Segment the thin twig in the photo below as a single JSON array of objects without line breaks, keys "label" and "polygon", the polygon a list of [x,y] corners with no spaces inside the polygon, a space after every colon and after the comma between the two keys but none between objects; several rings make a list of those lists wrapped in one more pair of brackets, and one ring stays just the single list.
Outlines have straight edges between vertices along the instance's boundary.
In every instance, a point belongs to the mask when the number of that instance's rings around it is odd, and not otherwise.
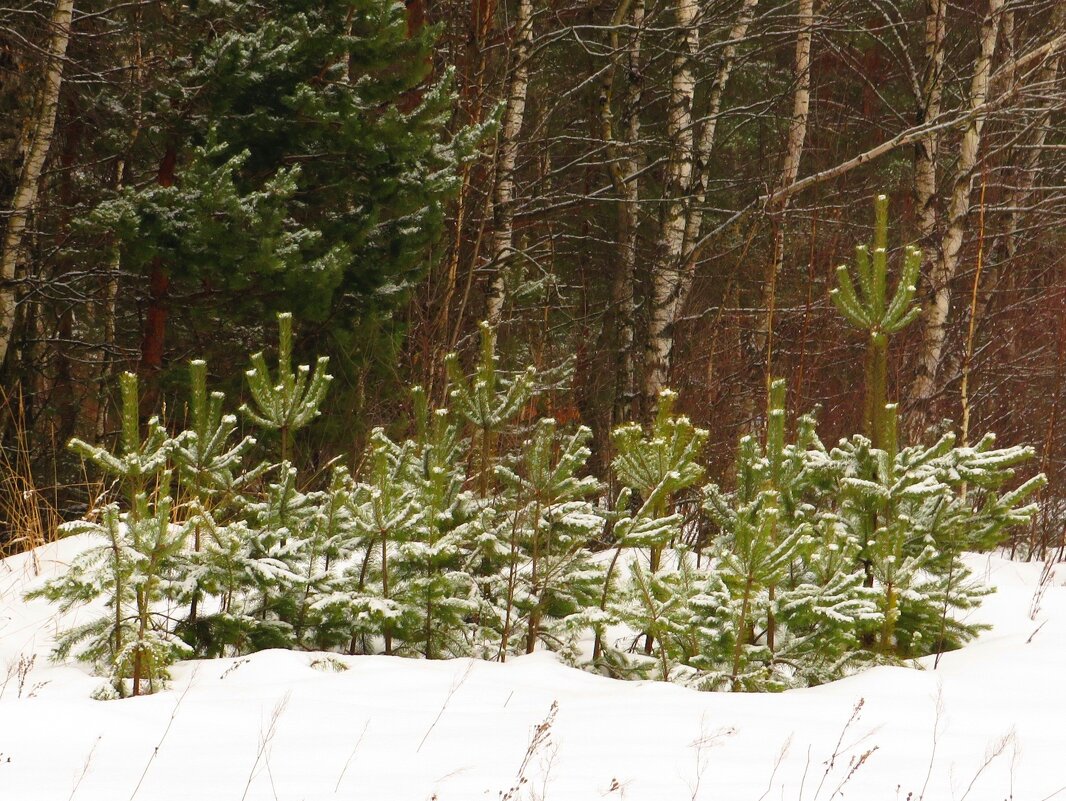
[{"label": "thin twig", "polygon": [[261,734],[258,750],[241,797],[241,801],[245,801],[252,783],[255,777],[257,768],[276,732],[278,722],[290,699],[291,693],[287,692],[275,707],[272,713],[266,732]]},{"label": "thin twig", "polygon": [[934,762],[938,744],[939,732],[941,718],[943,711],[943,686],[938,681],[938,686],[935,704],[935,714],[932,735],[932,747],[927,768],[926,776],[917,801],[923,801],[932,774]]},{"label": "thin twig", "polygon": [[88,772],[90,765],[96,749],[103,736],[99,735],[96,739],[85,760],[81,772],[76,780],[68,797],[68,801],[73,801],[75,795]]},{"label": "thin twig", "polygon": [[164,731],[161,737],[150,756],[138,781],[130,796],[130,801],[135,798],[150,768],[168,735],[179,709],[192,686],[198,669],[194,669],[188,684],[177,700],[175,704]]},{"label": "thin twig", "polygon": [[458,680],[452,684],[437,715],[425,733],[414,753],[419,753],[422,747],[441,718],[455,692],[461,687],[468,677],[472,670],[473,662],[469,662],[465,670]]},{"label": "thin twig", "polygon": [[370,720],[368,719],[365,724],[362,731],[345,764],[337,780],[334,793],[337,794],[341,783],[346,772],[354,759],[359,748],[364,738],[369,726]]}]

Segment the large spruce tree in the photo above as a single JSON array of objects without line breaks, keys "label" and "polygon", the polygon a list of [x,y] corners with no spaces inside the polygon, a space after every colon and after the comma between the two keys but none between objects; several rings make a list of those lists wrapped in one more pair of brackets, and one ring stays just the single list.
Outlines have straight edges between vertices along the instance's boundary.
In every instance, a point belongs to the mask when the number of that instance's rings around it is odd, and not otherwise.
[{"label": "large spruce tree", "polygon": [[458,143],[445,132],[452,101],[449,75],[429,75],[435,30],[410,24],[402,5],[381,0],[296,0],[289,2],[188,2],[178,14],[161,11],[146,33],[154,43],[154,59],[174,61],[153,71],[138,100],[144,121],[134,144],[143,174],[96,207],[92,217],[97,227],[116,234],[123,269],[148,277],[141,366],[150,375],[163,367],[168,315],[179,307],[187,324],[220,334],[218,308],[226,308],[223,332],[255,336],[269,309],[294,311],[306,322],[324,324],[315,347],[342,347],[354,331],[367,329],[367,321],[387,319],[425,268],[427,251],[442,230],[442,202],[452,188]]}]

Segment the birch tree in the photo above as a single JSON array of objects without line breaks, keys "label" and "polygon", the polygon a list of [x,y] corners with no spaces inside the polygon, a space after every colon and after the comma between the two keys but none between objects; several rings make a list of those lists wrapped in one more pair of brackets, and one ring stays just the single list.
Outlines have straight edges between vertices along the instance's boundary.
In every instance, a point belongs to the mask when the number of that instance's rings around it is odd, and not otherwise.
[{"label": "birch tree", "polygon": [[53,136],[63,75],[64,61],[70,37],[74,0],[57,0],[51,21],[52,34],[48,46],[46,67],[35,118],[32,124],[32,134],[4,232],[3,251],[0,260],[0,364],[4,362],[11,339],[15,318],[16,302],[15,277],[24,236],[29,218],[37,201],[40,180]]},{"label": "birch tree", "polygon": [[[960,143],[958,160],[952,182],[946,218],[946,228],[940,241],[940,247],[929,276],[932,299],[924,314],[922,342],[919,354],[919,371],[911,391],[911,397],[918,407],[914,422],[920,426],[936,391],[936,380],[943,353],[951,301],[950,283],[956,273],[970,209],[972,184],[976,169],[985,119],[984,115],[975,114],[968,122]],[[980,50],[974,65],[968,99],[970,109],[976,111],[984,105],[988,93],[993,61],[999,36],[1004,0],[989,0],[988,10],[981,27]]]},{"label": "birch tree", "polygon": [[686,222],[684,241],[685,269],[683,276],[683,288],[678,303],[683,304],[691,286],[695,259],[698,254],[698,244],[702,227],[705,207],[712,169],[712,152],[715,146],[725,89],[736,60],[739,46],[747,35],[759,0],[744,0],[724,46],[715,77],[709,90],[708,109],[706,117],[702,123],[695,159],[694,184]]},{"label": "birch tree", "polygon": [[[924,47],[925,67],[920,88],[919,106],[916,123],[921,124],[935,119],[940,115],[943,89],[946,0],[927,0],[924,28]],[[923,136],[916,145],[914,180],[918,234],[922,245],[930,245],[936,228],[937,168],[940,132],[934,129]]]},{"label": "birch tree", "polygon": [[643,392],[645,412],[649,411],[668,379],[681,285],[680,257],[684,243],[685,224],[684,197],[691,180],[694,165],[693,102],[696,86],[694,62],[699,46],[699,5],[697,0],[676,0],[674,14],[677,42],[671,72],[668,123],[669,151],[666,184],[666,200],[659,239],[659,255],[651,280],[651,302],[645,361],[645,372]]},{"label": "birch tree", "polygon": [[699,87],[693,68],[700,47],[699,27],[703,10],[693,3],[679,3],[675,11],[680,42],[672,64],[670,115],[668,119],[669,153],[664,209],[652,279],[652,293],[646,341],[643,404],[646,414],[668,381],[676,337],[676,327],[693,284],[697,260],[704,241],[700,238],[714,162],[713,156],[726,88],[741,44],[747,36],[758,0],[743,0],[722,47],[714,77],[708,89],[706,114],[698,125],[691,108]]},{"label": "birch tree", "polygon": [[494,203],[494,228],[492,236],[490,265],[495,269],[487,300],[487,318],[493,326],[500,322],[506,295],[506,269],[513,252],[513,236],[515,181],[514,177],[520,145],[519,138],[524,119],[529,78],[529,61],[533,44],[533,0],[520,0],[514,27],[515,31],[510,86],[497,148],[496,181],[493,195]]},{"label": "birch tree", "polygon": [[[611,22],[610,41],[611,64],[605,73],[600,97],[602,134],[607,147],[609,173],[618,202],[617,267],[611,285],[611,297],[615,315],[615,363],[618,369],[612,418],[616,423],[628,420],[633,413],[636,398],[635,337],[635,304],[639,225],[640,173],[643,163],[638,145],[641,127],[640,111],[643,94],[642,56],[641,51],[645,13],[645,0],[620,0]],[[620,117],[621,141],[616,135],[612,103],[618,61],[624,62],[625,88]],[[632,33],[623,55],[619,30],[628,15]]]},{"label": "birch tree", "polygon": [[[798,176],[807,133],[810,103],[811,73],[811,54],[814,20],[814,0],[798,0],[794,84],[791,115],[784,159],[778,186],[782,190],[794,184]],[[781,269],[784,255],[784,219],[790,199],[790,195],[784,194],[770,206],[774,217],[771,258],[763,291],[763,307],[767,309],[756,335],[757,349],[765,352],[765,370],[768,391],[771,372],[773,321],[777,277]]]}]

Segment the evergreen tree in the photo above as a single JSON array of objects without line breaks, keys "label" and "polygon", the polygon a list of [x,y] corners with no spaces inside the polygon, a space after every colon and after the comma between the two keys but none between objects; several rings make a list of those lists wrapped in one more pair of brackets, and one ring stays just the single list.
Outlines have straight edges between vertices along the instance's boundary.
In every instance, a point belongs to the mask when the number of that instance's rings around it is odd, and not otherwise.
[{"label": "evergreen tree", "polygon": [[499,651],[501,659],[511,652],[532,653],[542,640],[550,648],[574,654],[575,634],[580,631],[581,611],[595,603],[602,578],[587,549],[591,540],[601,532],[605,520],[597,513],[589,497],[600,491],[600,482],[592,476],[578,476],[591,454],[587,444],[593,432],[583,426],[571,435],[561,435],[554,419],[541,419],[511,466],[497,465],[495,474],[502,488],[496,527],[510,544],[502,591],[503,620]]},{"label": "evergreen tree", "polygon": [[[118,178],[76,228],[85,237],[114,244],[121,272],[145,275],[148,287],[141,365],[153,375],[165,366],[165,339],[176,324],[215,332],[217,342],[252,341],[266,312],[285,308],[318,325],[323,337],[312,346],[349,355],[366,352],[365,341],[373,337],[375,357],[387,361],[396,349],[400,327],[394,315],[429,266],[428,253],[443,231],[443,206],[457,185],[457,169],[485,128],[447,132],[455,100],[451,69],[430,76],[437,29],[431,26],[409,27],[405,7],[385,0],[294,0],[266,5],[224,0],[132,13],[126,27],[147,50],[121,54],[137,67],[136,89],[101,81],[95,110],[110,123],[99,157],[118,168]],[[364,361],[350,358],[333,362],[353,371],[344,383],[351,386]],[[196,303],[171,304],[170,296],[195,293]],[[219,364],[229,357],[223,346],[208,354]],[[166,69],[144,69],[143,63],[166,64]]]},{"label": "evergreen tree", "polygon": [[280,434],[280,456],[283,463],[287,463],[290,457],[291,436],[320,414],[320,408],[332,378],[326,371],[329,363],[328,357],[319,357],[312,372],[308,365],[299,365],[294,371],[292,367],[292,314],[281,313],[277,315],[279,330],[277,381],[274,381],[262,351],[252,356],[252,367],[246,373],[255,408],[245,404],[240,409],[254,424],[269,430],[277,430]]},{"label": "evergreen tree", "polygon": [[393,564],[397,599],[402,606],[400,625],[405,648],[429,659],[471,655],[478,636],[469,634],[470,624],[481,609],[477,579],[471,570],[482,522],[480,503],[462,488],[467,478],[463,465],[467,444],[447,409],[430,409],[424,391],[418,386],[414,391],[416,433],[412,475],[418,518],[409,540],[399,544]]},{"label": "evergreen tree", "polygon": [[356,558],[349,567],[346,576],[346,591],[340,594],[352,608],[349,613],[361,626],[352,636],[381,633],[385,654],[393,654],[394,638],[403,610],[396,597],[404,598],[404,586],[397,587],[395,560],[399,548],[410,541],[426,510],[420,506],[414,459],[415,444],[409,442],[399,445],[388,438],[383,429],[378,428],[372,434],[368,458],[369,474],[356,485],[349,502]]},{"label": "evergreen tree", "polygon": [[849,323],[868,334],[866,354],[864,419],[865,433],[877,448],[887,448],[888,422],[884,409],[888,401],[888,353],[889,337],[911,324],[920,315],[920,307],[913,304],[922,258],[921,251],[912,245],[905,248],[901,277],[892,297],[888,299],[888,197],[880,194],[875,201],[875,218],[873,248],[863,244],[856,247],[856,271],[859,291],[857,292],[847,267],[842,265],[837,268],[838,287],[831,291],[831,296],[837,308]]},{"label": "evergreen tree", "polygon": [[[616,454],[612,466],[618,482],[633,493],[645,505],[651,504],[645,517],[638,515],[617,525],[617,536],[629,545],[647,547],[649,551],[649,566],[653,573],[659,569],[662,550],[676,532],[680,519],[670,514],[673,499],[682,490],[696,483],[703,475],[704,470],[697,460],[708,437],[708,432],[693,425],[687,416],[673,414],[673,409],[677,396],[669,389],[659,394],[656,419],[647,435],[637,423],[629,423],[614,429],[613,438]],[[659,520],[659,526],[650,522]]]},{"label": "evergreen tree", "polygon": [[[1008,528],[1028,522],[1036,507],[1025,503],[1047,480],[1040,474],[1013,490],[999,492],[1014,475],[1014,467],[1033,457],[1032,449],[1023,447],[996,449],[990,436],[971,448],[956,447],[954,434],[945,434],[935,445],[886,450],[873,449],[863,436],[843,441],[830,453],[840,477],[840,521],[864,547],[862,554],[877,597],[882,626],[870,640],[883,655],[914,656],[955,648],[972,638],[980,629],[959,619],[959,614],[977,605],[987,591],[975,584],[960,558],[964,551],[988,549],[999,543]],[[895,406],[886,406],[887,432],[895,438]]]},{"label": "evergreen tree", "polygon": [[455,410],[476,432],[477,457],[479,466],[478,481],[479,492],[482,498],[487,497],[491,489],[497,437],[535,393],[534,380],[537,371],[531,366],[515,376],[506,376],[499,371],[495,331],[486,321],[480,324],[480,356],[473,375],[468,379],[461,370],[457,354],[449,354],[446,363],[451,386],[449,396]]},{"label": "evergreen tree", "polygon": [[[207,364],[201,360],[194,360],[189,367],[190,389],[189,414],[191,426],[175,439],[173,458],[177,466],[181,486],[195,507],[192,520],[193,538],[190,566],[195,573],[202,565],[201,553],[202,524],[198,516],[211,511],[217,519],[224,503],[233,506],[234,496],[252,476],[243,470],[244,456],[255,441],[249,436],[233,442],[238,418],[222,412],[223,392],[207,392]],[[190,601],[189,627],[195,628],[202,591],[199,579],[194,575],[189,577],[193,585]]]},{"label": "evergreen tree", "polygon": [[703,599],[696,605],[718,621],[710,627],[712,636],[694,663],[709,674],[701,682],[708,687],[719,681],[732,689],[778,689],[837,678],[858,650],[856,622],[875,615],[872,603],[865,597],[854,562],[846,557],[854,554],[858,543],[843,534],[834,517],[830,461],[809,416],[798,419],[795,443],[786,442],[785,381],[775,380],[770,387],[765,445],[748,435],[741,440],[733,491],[725,493],[713,483],[705,489],[704,509],[720,530],[714,547],[716,576],[706,597],[716,599],[716,607]]},{"label": "evergreen tree", "polygon": [[118,454],[75,439],[70,447],[115,478],[125,499],[126,512],[114,501],[102,508],[99,522],[84,520],[63,525],[61,534],[88,534],[92,544],[78,555],[66,573],[29,595],[58,601],[62,610],[103,599],[105,614],[61,633],[55,654],[59,659],[75,651],[79,658],[96,664],[111,680],[119,694],[126,694],[129,679],[133,696],[156,690],[167,676],[167,667],[189,648],[170,631],[169,616],[158,608],[161,602],[175,598],[181,578],[180,556],[188,537],[187,527],[173,523],[173,502],[170,496],[172,475],[167,464],[174,445],[155,417],[150,420],[145,438],[140,434],[138,381],[132,373],[121,375],[122,429]]},{"label": "evergreen tree", "polygon": [[[673,508],[678,493],[699,481],[704,470],[697,460],[708,435],[707,431],[695,427],[687,417],[672,413],[676,394],[669,390],[660,392],[656,418],[649,432],[634,422],[616,428],[613,436],[616,454],[612,466],[622,489],[616,501],[613,522],[616,549],[605,576],[593,652],[594,665],[605,659],[613,671],[626,665],[625,657],[608,649],[604,640],[606,625],[628,620],[640,632],[641,620],[646,624],[656,616],[651,605],[652,597],[635,572],[633,580],[615,598],[613,581],[616,566],[624,548],[646,549],[649,570],[653,578],[659,572],[664,548],[681,533],[682,515]],[[654,635],[645,630],[645,655],[653,653]],[[641,569],[631,564],[631,572]]]}]

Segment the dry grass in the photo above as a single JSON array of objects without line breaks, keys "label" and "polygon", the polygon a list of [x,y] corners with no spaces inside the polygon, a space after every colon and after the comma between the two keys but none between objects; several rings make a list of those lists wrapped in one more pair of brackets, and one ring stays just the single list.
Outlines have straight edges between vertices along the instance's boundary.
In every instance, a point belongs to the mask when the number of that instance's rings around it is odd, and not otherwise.
[{"label": "dry grass", "polygon": [[3,530],[0,534],[0,557],[34,549],[54,539],[59,520],[55,505],[41,490],[34,477],[26,431],[24,408],[21,396],[13,399],[0,389],[0,413],[13,433],[10,447],[0,447],[0,519]]},{"label": "dry grass", "polygon": [[[88,509],[94,508],[104,489],[102,483],[83,474],[81,480],[73,483],[60,483],[57,476],[42,485],[35,473],[27,429],[26,414],[21,395],[13,398],[0,387],[0,469],[0,558],[33,550],[56,539],[61,520],[59,497],[71,494],[89,499]],[[63,447],[58,443],[52,443],[53,449]],[[36,572],[39,567],[35,558],[33,567]]]}]

